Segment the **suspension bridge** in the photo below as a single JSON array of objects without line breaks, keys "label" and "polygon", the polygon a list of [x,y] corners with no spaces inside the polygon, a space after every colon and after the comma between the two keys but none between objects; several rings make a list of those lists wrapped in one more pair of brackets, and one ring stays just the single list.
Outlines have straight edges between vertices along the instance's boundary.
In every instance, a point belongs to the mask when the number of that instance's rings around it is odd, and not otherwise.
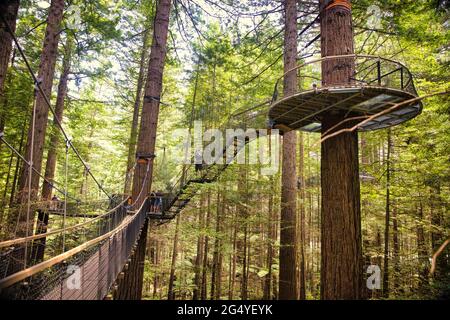
[{"label": "suspension bridge", "polygon": [[[204,165],[202,170],[197,170],[194,165],[184,165],[174,182],[162,196],[162,205],[155,208],[147,190],[142,189],[134,200],[128,195],[110,195],[99,182],[66,133],[61,123],[55,116],[57,126],[63,134],[66,144],[66,175],[69,150],[74,153],[101,192],[107,195],[107,200],[82,202],[67,192],[67,182],[62,184],[47,180],[33,164],[33,159],[27,159],[10,144],[5,133],[0,134],[1,141],[24,162],[30,175],[38,175],[64,197],[62,201],[34,201],[29,197],[25,203],[5,209],[9,222],[16,220],[16,231],[21,222],[19,217],[26,215],[25,224],[35,226],[19,237],[14,229],[2,230],[3,239],[0,243],[0,287],[2,297],[10,299],[51,300],[104,299],[115,290],[128,272],[139,241],[146,237],[147,223],[150,219],[158,225],[171,221],[192,201],[199,191],[198,184],[213,183],[232,163],[229,158],[230,150],[234,159],[247,145],[259,137],[236,137],[226,142],[223,151],[215,157],[225,160],[211,165]],[[389,127],[409,120],[421,113],[422,105],[415,89],[412,76],[407,67],[398,62],[374,56],[348,55],[333,57],[327,57],[303,63],[288,72],[294,72],[300,79],[300,86],[295,94],[282,98],[279,93],[280,81],[276,83],[274,92],[270,100],[250,108],[244,108],[233,114],[220,129],[257,128],[280,129],[281,133],[291,130],[319,132],[322,116],[334,111],[345,112],[351,121],[362,120],[356,128],[360,130],[372,130]],[[346,84],[338,86],[322,82],[321,65],[329,63],[337,65],[348,63],[349,59],[356,66],[353,76]],[[17,40],[13,34],[14,41],[36,84],[36,94],[41,94],[54,115],[51,103],[44,93]],[[48,229],[48,216],[59,220],[58,229]],[[144,181],[152,179],[149,173],[149,159]],[[133,170],[127,174],[126,179],[133,179]],[[38,218],[34,224],[36,214]]]}]

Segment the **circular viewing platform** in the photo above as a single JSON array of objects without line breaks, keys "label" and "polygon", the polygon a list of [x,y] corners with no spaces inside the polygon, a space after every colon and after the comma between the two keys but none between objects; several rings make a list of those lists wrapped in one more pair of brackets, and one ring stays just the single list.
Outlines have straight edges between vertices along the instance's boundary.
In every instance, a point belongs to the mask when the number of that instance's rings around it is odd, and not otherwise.
[{"label": "circular viewing platform", "polygon": [[[412,74],[403,64],[395,61],[374,56],[360,55],[347,55],[321,58],[300,65],[286,73],[295,72],[299,80],[299,91],[289,96],[280,97],[278,93],[280,83],[286,74],[278,80],[269,112],[269,126],[282,131],[299,130],[311,132],[320,132],[322,119],[328,115],[339,113],[344,114],[345,118],[355,118],[356,122],[361,122],[368,118],[381,112],[382,114],[360,126],[358,130],[365,131],[375,130],[394,126],[412,119],[422,112],[422,102],[416,101],[407,102],[418,96],[414,86]],[[346,84],[336,85],[322,83],[322,64],[330,64],[335,66],[335,72],[339,72],[340,67],[349,65],[349,61],[354,67],[354,71]],[[399,103],[403,104],[388,111],[392,107]]]}]

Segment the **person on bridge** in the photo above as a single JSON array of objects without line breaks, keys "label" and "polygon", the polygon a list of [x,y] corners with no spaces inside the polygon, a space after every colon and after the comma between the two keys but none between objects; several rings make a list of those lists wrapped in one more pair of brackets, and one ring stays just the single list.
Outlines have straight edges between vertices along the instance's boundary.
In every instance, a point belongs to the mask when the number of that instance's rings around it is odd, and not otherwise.
[{"label": "person on bridge", "polygon": [[155,213],[155,208],[156,200],[157,200],[156,198],[156,194],[153,190],[150,195],[150,211],[151,213]]},{"label": "person on bridge", "polygon": [[203,159],[201,150],[196,150],[195,155],[195,171],[198,172],[202,170],[203,168]]},{"label": "person on bridge", "polygon": [[157,191],[155,195],[155,202],[154,209],[156,213],[160,213],[162,212],[163,198],[163,193],[159,191]]},{"label": "person on bridge", "polygon": [[57,210],[59,201],[58,197],[55,195],[54,195],[51,200],[50,206],[50,210],[55,211]]}]

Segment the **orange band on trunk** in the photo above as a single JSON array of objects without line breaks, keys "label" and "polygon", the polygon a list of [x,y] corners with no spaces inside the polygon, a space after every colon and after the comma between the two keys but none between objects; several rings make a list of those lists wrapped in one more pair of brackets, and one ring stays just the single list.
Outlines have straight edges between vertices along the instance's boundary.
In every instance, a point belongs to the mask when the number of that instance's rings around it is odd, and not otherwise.
[{"label": "orange band on trunk", "polygon": [[349,10],[351,10],[351,5],[349,1],[350,0],[335,0],[325,8],[328,10],[336,6],[341,6],[347,8]]}]

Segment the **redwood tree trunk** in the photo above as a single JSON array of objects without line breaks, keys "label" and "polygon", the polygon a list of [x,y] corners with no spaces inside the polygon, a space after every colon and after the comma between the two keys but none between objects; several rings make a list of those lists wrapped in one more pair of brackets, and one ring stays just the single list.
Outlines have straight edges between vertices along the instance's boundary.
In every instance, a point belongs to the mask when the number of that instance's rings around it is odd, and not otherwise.
[{"label": "redwood tree trunk", "polygon": [[[296,203],[297,187],[296,158],[296,148],[297,134],[294,130],[284,134],[283,141],[282,174],[281,199],[280,240],[280,248],[279,297],[280,300],[296,300],[298,297],[298,285],[296,243],[297,239]],[[285,20],[285,35],[284,68],[285,72],[296,67],[297,51],[297,1],[293,0],[284,0]],[[294,94],[297,90],[297,72],[290,72],[285,76],[284,83],[284,96],[288,96]]]},{"label": "redwood tree trunk", "polygon": [[[133,111],[133,116],[130,136],[129,143],[128,158],[127,165],[127,174],[129,174],[132,170],[136,155],[135,154],[138,131],[139,119],[141,105],[143,86],[144,86],[146,61],[148,56],[147,53],[148,48],[147,45],[149,34],[149,30],[146,30],[144,34],[143,41],[143,45],[141,54],[139,74],[138,78],[135,101]],[[131,178],[126,179],[124,194],[129,194],[131,187]]]},{"label": "redwood tree trunk", "polygon": [[[166,54],[166,50],[171,4],[172,0],[160,0],[157,5],[155,17],[154,30],[145,90],[145,94],[142,112],[140,128],[137,146],[137,153],[143,156],[145,161],[137,163],[133,179],[132,198],[138,205],[142,203],[149,192],[151,188],[153,169],[153,158],[152,156],[155,152],[155,148],[160,99]],[[136,279],[139,285],[134,287],[133,286],[133,281],[124,281],[123,287],[131,287],[135,290],[141,290],[143,281],[143,268],[136,271],[130,278]],[[146,243],[146,238],[139,242],[139,246],[143,246],[145,253]],[[144,255],[138,263],[143,265],[145,256]],[[141,198],[137,199],[141,190],[143,190]],[[146,180],[147,165],[149,169]],[[140,294],[135,294],[131,296],[140,296]],[[147,224],[143,226],[146,228]]]},{"label": "redwood tree trunk", "polygon": [[[13,39],[9,32],[8,32],[3,19],[0,16],[0,106],[5,106],[3,101],[5,98],[4,89],[6,77],[9,61],[11,56],[12,44]],[[17,15],[19,6],[19,0],[12,0],[8,1],[2,1],[0,4],[0,12],[13,32],[15,32],[16,26]],[[4,123],[5,110],[0,110],[0,133],[4,130],[5,121]]]},{"label": "redwood tree trunk", "polygon": [[[360,299],[362,291],[362,259],[360,197],[358,146],[358,137],[356,132],[338,135],[322,143],[321,175],[322,189],[321,224],[321,299]],[[321,41],[322,57],[354,53],[352,17],[349,1],[330,2],[324,0],[320,0],[321,16]],[[354,71],[354,59],[339,59],[322,63],[322,80],[324,86],[346,84],[350,82]],[[329,114],[322,116],[322,133],[341,122],[345,118],[345,114],[341,113]],[[346,126],[338,126],[337,131]]]},{"label": "redwood tree trunk", "polygon": [[426,236],[425,231],[423,226],[424,222],[423,217],[423,205],[421,200],[418,208],[417,237],[417,244],[418,258],[419,266],[418,264],[419,284],[419,293],[425,295],[428,290],[429,280],[428,273],[429,275],[429,263],[428,259],[429,255],[427,248],[426,241]]},{"label": "redwood tree trunk", "polygon": [[[43,47],[39,69],[38,79],[41,83],[41,87],[46,97],[50,100],[57,56],[60,33],[60,26],[63,16],[64,0],[52,0],[48,15],[46,32]],[[25,157],[29,162],[32,157],[33,167],[39,172],[41,171],[49,108],[42,94],[38,92],[35,99],[35,123],[33,131],[33,115],[30,123],[25,153]],[[22,168],[19,181],[19,192],[17,202],[19,204],[27,204],[29,192],[32,201],[37,199],[40,177],[34,173],[31,176],[31,190],[29,190],[29,166],[25,165]],[[13,216],[11,222],[14,226],[17,220],[17,237],[23,237],[31,234],[33,229],[34,221],[34,212],[30,212],[30,217],[27,213],[26,210],[20,210],[18,220]],[[24,268],[26,248],[22,247],[15,251],[13,259],[15,262],[10,264],[10,268],[7,273],[13,273]],[[32,146],[32,139],[34,133],[34,142]]]},{"label": "redwood tree trunk", "polygon": [[173,243],[172,257],[171,264],[169,283],[168,290],[168,300],[175,300],[174,283],[176,279],[175,277],[175,273],[176,261],[178,253],[178,243],[179,233],[180,219],[180,215],[178,215],[176,219],[176,225],[174,238]]},{"label": "redwood tree trunk", "polygon": [[[57,56],[60,33],[60,26],[63,16],[64,0],[52,0],[47,21],[47,27],[41,59],[38,78],[41,83],[41,87],[46,97],[50,100]],[[37,93],[36,100],[36,119],[34,131],[33,165],[39,171],[41,171],[45,139],[49,109],[44,97],[39,93]],[[28,189],[28,167],[24,166],[19,183],[20,187],[19,203],[24,203],[27,201]],[[32,199],[36,199],[39,185],[39,176],[33,173],[31,181],[31,191]],[[26,149],[26,159],[30,160],[31,150],[31,144],[33,129],[31,124],[28,131],[28,137]],[[25,228],[19,228],[22,235]],[[23,221],[23,217],[21,217],[20,221]]]},{"label": "redwood tree trunk", "polygon": [[[204,251],[203,256],[202,271],[201,292],[200,297],[201,295],[201,300],[206,300],[207,298],[207,281],[208,261],[209,239],[210,238],[206,235],[205,234],[204,241]],[[206,233],[208,229],[209,228],[211,215],[211,201],[210,192],[208,192],[207,197],[207,209],[205,227]]]},{"label": "redwood tree trunk", "polygon": [[144,245],[147,241],[148,221],[147,219],[143,228],[136,248],[129,264],[128,271],[126,272],[123,280],[119,281],[119,287],[114,297],[115,300],[140,300],[142,297],[142,292],[143,282],[135,275],[143,274],[144,270],[144,262],[146,251],[145,253],[146,246]]},{"label": "redwood tree trunk", "polygon": [[394,203],[394,207],[392,211],[393,229],[393,256],[392,254],[393,262],[393,293],[397,293],[400,288],[400,280],[401,276],[400,271],[400,251],[399,228],[397,211]]},{"label": "redwood tree trunk", "polygon": [[[57,126],[57,121],[62,122],[65,104],[65,99],[67,94],[68,80],[70,72],[71,58],[71,49],[72,51],[70,40],[67,40],[63,63],[63,70],[61,74],[58,87],[56,104],[55,109],[56,116],[54,117],[50,143],[47,158],[45,176],[48,181],[53,182],[56,166],[57,152],[60,141],[59,136],[60,136],[59,129]],[[47,201],[51,200],[52,192],[52,186],[46,181],[43,182],[42,197],[43,201]]]},{"label": "redwood tree trunk", "polygon": [[388,133],[388,146],[386,160],[387,165],[386,178],[386,197],[385,220],[384,247],[384,251],[383,282],[383,293],[384,297],[388,297],[390,289],[389,288],[389,251],[390,229],[390,211],[391,213],[390,205],[391,205],[390,201],[391,165],[391,154],[392,140],[391,131],[389,128]]},{"label": "redwood tree trunk", "polygon": [[204,242],[204,236],[203,232],[204,224],[204,197],[202,194],[200,205],[200,209],[198,215],[198,221],[199,229],[201,233],[198,235],[197,244],[197,251],[194,270],[195,272],[194,284],[193,295],[193,300],[199,300],[200,296],[201,288],[201,274],[203,258]]},{"label": "redwood tree trunk", "polygon": [[[63,63],[63,70],[61,74],[58,87],[56,104],[55,109],[56,116],[54,118],[50,141],[46,164],[45,175],[47,181],[43,181],[42,198],[43,201],[50,201],[52,197],[52,184],[54,179],[56,167],[57,153],[60,141],[59,137],[60,135],[57,123],[58,119],[62,123],[68,84],[68,78],[70,73],[71,55],[72,46],[71,48],[70,38],[66,44]],[[31,257],[36,261],[42,261],[46,243],[46,238],[44,237],[33,242],[33,249]],[[49,217],[47,212],[41,211],[38,215],[36,234],[46,233]]]},{"label": "redwood tree trunk", "polygon": [[[210,294],[211,300],[220,300],[221,291],[221,261],[222,257],[221,248],[221,241],[220,237],[222,220],[223,214],[221,214],[220,197],[220,193],[218,189],[217,194],[216,222],[215,233],[215,239],[214,246],[213,261],[211,283],[211,292]],[[222,198],[222,209],[224,205]]]},{"label": "redwood tree trunk", "polygon": [[299,172],[300,185],[299,196],[300,194],[299,208],[298,235],[299,253],[298,251],[299,275],[299,300],[306,300],[306,273],[305,250],[305,225],[306,227],[305,218],[305,203],[306,199],[305,188],[304,165],[304,138],[301,132],[299,140],[299,164],[298,168]]},{"label": "redwood tree trunk", "polygon": [[[272,277],[273,279],[273,270],[274,250],[273,246],[276,241],[276,232],[274,224],[275,219],[273,212],[273,197],[274,199],[273,193],[270,193],[268,201],[268,227],[267,254],[267,258],[266,265],[268,272],[265,278],[264,289],[264,297],[263,295],[264,300],[272,300],[273,296],[272,292],[273,284]],[[271,184],[269,185],[273,185],[273,177],[270,178]]]},{"label": "redwood tree trunk", "polygon": [[[22,161],[21,161],[20,157],[17,156],[16,160],[15,169],[12,185],[9,202],[9,206],[12,207],[14,204],[15,194],[17,187],[18,178]],[[26,121],[23,125],[21,132],[21,136],[18,150],[19,154],[22,154],[24,144],[26,129],[27,124]]]}]

